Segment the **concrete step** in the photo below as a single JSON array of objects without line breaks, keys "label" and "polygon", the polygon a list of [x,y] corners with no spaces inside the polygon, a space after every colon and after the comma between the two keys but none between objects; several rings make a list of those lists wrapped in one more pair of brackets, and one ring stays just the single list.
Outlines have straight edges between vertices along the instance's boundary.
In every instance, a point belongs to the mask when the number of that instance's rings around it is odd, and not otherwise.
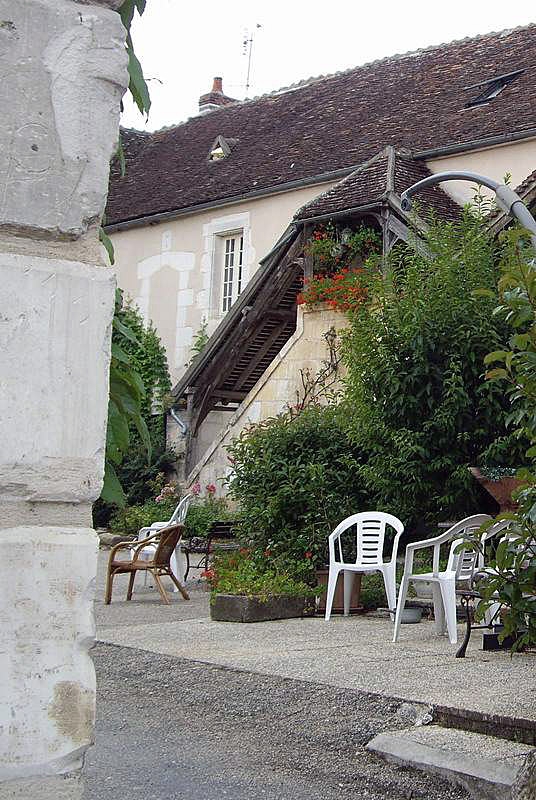
[{"label": "concrete step", "polygon": [[389,761],[444,777],[448,781],[462,786],[477,800],[511,800],[513,785],[528,756],[535,748],[525,744],[458,729],[441,727],[437,725],[428,725],[379,734],[368,743],[367,749]]}]

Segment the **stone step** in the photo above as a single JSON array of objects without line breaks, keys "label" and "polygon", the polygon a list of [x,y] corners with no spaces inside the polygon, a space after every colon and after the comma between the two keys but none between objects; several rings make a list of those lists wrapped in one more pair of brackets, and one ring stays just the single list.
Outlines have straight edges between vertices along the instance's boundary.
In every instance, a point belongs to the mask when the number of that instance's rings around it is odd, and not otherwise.
[{"label": "stone step", "polygon": [[475,800],[512,800],[512,787],[527,758],[536,748],[520,743],[454,728],[444,728],[437,725],[428,725],[379,734],[369,742],[366,748],[388,761],[423,770],[428,773],[441,776],[450,782],[463,786]]}]

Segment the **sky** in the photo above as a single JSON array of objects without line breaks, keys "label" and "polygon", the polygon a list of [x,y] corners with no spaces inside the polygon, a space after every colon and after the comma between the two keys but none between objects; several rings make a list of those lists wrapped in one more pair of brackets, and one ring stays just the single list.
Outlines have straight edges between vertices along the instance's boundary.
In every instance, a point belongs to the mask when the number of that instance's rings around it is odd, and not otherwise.
[{"label": "sky", "polygon": [[132,30],[135,48],[149,82],[152,104],[149,120],[145,121],[126,97],[122,125],[151,130],[178,123],[197,114],[199,95],[211,91],[213,76],[222,76],[224,93],[238,99],[245,99],[248,59],[243,42],[253,36],[249,98],[273,91],[301,80],[346,69],[380,58],[458,39],[536,22],[535,0],[426,0],[387,0],[307,2],[299,0],[147,0],[146,14],[136,20]]}]

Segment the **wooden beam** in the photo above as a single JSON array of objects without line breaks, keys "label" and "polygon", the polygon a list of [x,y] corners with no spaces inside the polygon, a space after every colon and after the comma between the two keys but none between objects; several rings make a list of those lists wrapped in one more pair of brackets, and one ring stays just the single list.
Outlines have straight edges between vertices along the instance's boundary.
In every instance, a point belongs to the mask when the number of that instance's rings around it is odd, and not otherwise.
[{"label": "wooden beam", "polygon": [[241,402],[247,395],[247,391],[241,391],[221,389],[216,389],[212,391],[212,396],[219,399],[225,399],[230,401]]}]

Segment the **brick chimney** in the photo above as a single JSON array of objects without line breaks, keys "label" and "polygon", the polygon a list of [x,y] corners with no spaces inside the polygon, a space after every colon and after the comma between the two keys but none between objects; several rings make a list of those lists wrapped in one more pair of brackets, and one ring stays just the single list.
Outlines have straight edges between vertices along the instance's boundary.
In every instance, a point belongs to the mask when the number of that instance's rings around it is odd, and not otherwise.
[{"label": "brick chimney", "polygon": [[236,101],[235,99],[227,96],[223,93],[222,77],[214,77],[213,82],[212,90],[208,93],[200,96],[199,101],[199,114],[203,115]]}]

